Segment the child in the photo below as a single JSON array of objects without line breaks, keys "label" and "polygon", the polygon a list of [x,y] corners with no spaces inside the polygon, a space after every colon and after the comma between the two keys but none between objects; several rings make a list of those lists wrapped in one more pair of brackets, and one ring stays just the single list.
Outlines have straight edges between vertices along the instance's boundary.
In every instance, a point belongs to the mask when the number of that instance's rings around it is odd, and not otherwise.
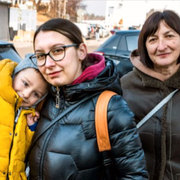
[{"label": "child", "polygon": [[34,66],[29,58],[30,54],[29,54],[18,64],[8,59],[0,61],[0,110],[1,108],[0,117],[0,180],[4,180],[8,179],[13,180],[26,180],[25,167],[25,159],[37,124],[37,120],[39,117],[39,113],[34,110],[35,106],[38,105],[41,100],[44,99],[47,94],[48,90],[48,84],[43,77],[35,65]]}]

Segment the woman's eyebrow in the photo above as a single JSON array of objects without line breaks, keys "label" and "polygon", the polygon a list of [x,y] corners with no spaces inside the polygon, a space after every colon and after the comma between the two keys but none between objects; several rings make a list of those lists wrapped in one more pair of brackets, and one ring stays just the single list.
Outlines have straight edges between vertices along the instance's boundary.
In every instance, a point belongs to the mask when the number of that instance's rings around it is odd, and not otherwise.
[{"label": "woman's eyebrow", "polygon": [[[66,44],[58,43],[53,45],[48,49],[50,50],[58,46],[64,46]],[[35,50],[35,54],[36,52],[45,53],[44,50],[40,49],[36,49],[38,50]]]}]

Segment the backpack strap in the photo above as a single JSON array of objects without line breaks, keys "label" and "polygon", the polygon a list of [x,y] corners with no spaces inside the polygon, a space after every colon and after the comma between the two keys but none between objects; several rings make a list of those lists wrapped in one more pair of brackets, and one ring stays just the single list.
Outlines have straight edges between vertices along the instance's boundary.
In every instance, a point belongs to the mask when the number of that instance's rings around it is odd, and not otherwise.
[{"label": "backpack strap", "polygon": [[175,90],[168,95],[160,102],[144,117],[137,125],[137,128],[139,128],[151,118],[156,112],[168,102],[179,89],[177,89]]},{"label": "backpack strap", "polygon": [[104,90],[100,95],[97,101],[95,111],[95,124],[97,140],[98,147],[100,152],[102,151],[111,150],[111,146],[109,138],[108,128],[107,117],[107,109],[109,101],[110,100],[112,96],[116,95],[118,93],[112,92],[114,91]]}]

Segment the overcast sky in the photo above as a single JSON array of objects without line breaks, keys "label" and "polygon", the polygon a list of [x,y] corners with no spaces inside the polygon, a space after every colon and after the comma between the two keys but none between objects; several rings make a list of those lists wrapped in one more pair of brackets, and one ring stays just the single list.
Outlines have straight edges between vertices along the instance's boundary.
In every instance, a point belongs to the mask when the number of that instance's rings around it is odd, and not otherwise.
[{"label": "overcast sky", "polygon": [[87,13],[92,14],[92,13],[96,15],[98,15],[105,16],[106,4],[106,0],[83,0],[83,4],[88,6],[86,8]]}]

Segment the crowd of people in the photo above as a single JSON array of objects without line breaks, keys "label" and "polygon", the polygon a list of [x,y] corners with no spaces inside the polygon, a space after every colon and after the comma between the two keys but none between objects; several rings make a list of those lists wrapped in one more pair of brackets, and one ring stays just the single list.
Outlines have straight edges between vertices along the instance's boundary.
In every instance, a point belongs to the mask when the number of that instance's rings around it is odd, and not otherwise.
[{"label": "crowd of people", "polygon": [[[0,180],[97,180],[180,180],[180,166],[179,145],[180,135],[179,114],[180,108],[179,104],[180,88],[180,16],[172,10],[154,11],[145,21],[140,32],[138,43],[138,48],[131,52],[131,59],[134,69],[120,78],[115,65],[113,61],[95,53],[88,53],[80,29],[69,20],[58,18],[51,19],[39,26],[34,35],[33,43],[34,53],[28,55],[18,64],[8,59],[0,60],[0,127],[1,131],[0,142]],[[109,138],[111,146],[111,150],[103,152],[99,151],[97,141],[95,113],[98,97],[106,90],[117,93],[111,97],[106,112]],[[98,39],[98,26],[97,28],[97,41]]]}]

